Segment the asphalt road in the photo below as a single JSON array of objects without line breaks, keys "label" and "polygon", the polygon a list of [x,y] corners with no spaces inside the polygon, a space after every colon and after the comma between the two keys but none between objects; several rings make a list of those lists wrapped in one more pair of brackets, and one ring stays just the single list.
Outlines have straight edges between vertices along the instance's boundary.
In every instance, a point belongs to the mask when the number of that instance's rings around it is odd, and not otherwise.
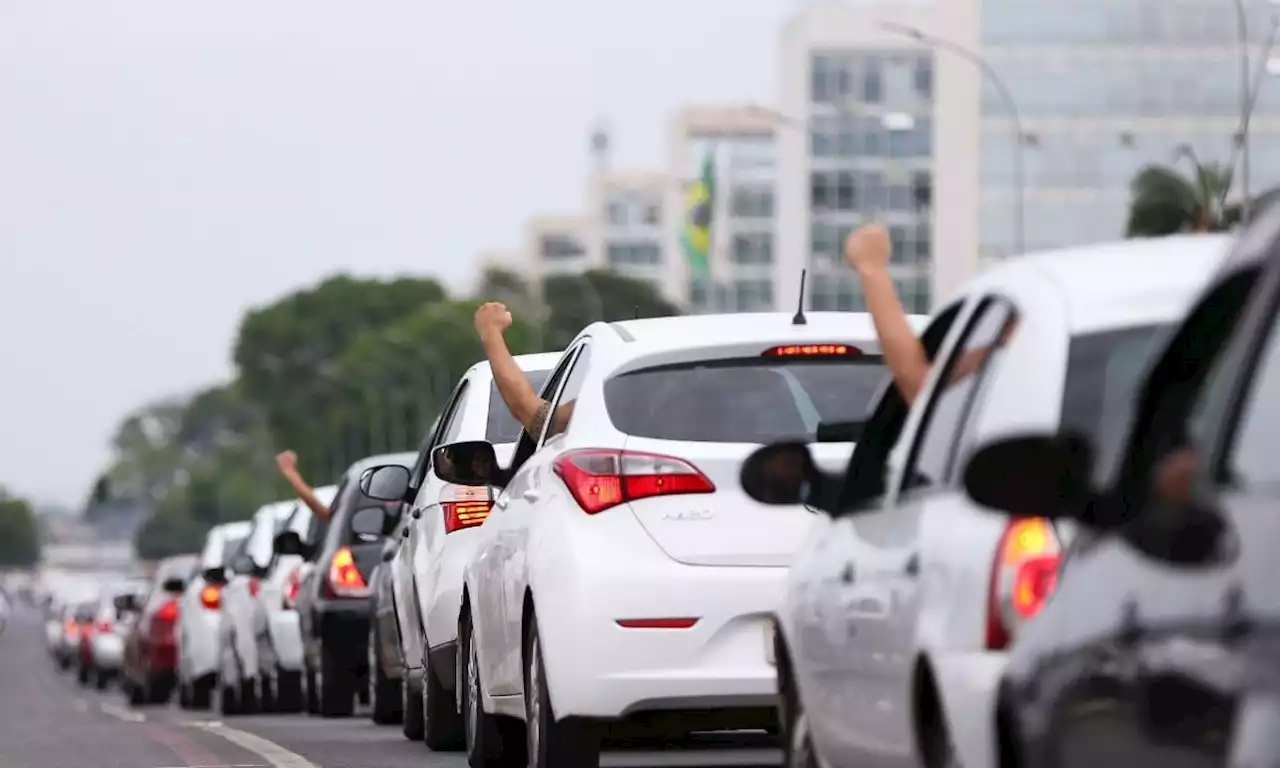
[{"label": "asphalt road", "polygon": [[[0,768],[410,768],[462,768],[467,764],[460,754],[437,754],[403,738],[398,727],[375,727],[367,717],[324,719],[302,715],[267,715],[230,719],[224,722],[177,710],[176,706],[130,709],[119,690],[100,691],[79,686],[73,676],[59,673],[45,650],[39,617],[29,610],[13,616],[0,639]],[[676,744],[649,744],[605,753],[603,766],[666,768],[708,766],[779,766],[782,755],[758,737],[716,734]]]}]

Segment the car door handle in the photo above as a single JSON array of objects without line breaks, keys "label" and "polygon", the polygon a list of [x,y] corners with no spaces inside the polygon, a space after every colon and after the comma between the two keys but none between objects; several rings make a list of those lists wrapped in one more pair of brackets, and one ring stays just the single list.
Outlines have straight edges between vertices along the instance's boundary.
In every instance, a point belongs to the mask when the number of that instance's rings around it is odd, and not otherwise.
[{"label": "car door handle", "polygon": [[536,502],[540,497],[540,493],[534,489],[527,489],[522,495],[523,499],[530,502]]},{"label": "car door handle", "polygon": [[413,507],[411,510],[411,517],[416,520],[421,518],[422,512],[422,507]]},{"label": "car door handle", "polygon": [[909,577],[918,577],[920,568],[919,555],[918,553],[913,553],[906,562],[903,569],[904,574]]},{"label": "car door handle", "polygon": [[402,529],[401,535],[405,538],[408,538],[410,534],[410,530],[408,526],[407,526]]}]

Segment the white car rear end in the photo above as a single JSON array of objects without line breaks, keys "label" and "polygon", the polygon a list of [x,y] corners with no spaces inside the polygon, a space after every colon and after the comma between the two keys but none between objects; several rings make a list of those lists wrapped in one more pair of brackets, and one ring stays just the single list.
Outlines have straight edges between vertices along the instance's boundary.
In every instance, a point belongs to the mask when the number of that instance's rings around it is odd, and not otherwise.
[{"label": "white car rear end", "polygon": [[225,573],[228,565],[226,559],[248,535],[251,527],[248,522],[234,522],[217,525],[208,533],[202,550],[197,574],[191,579],[181,598],[176,639],[178,658],[178,683],[196,695],[189,697],[198,706],[207,706],[207,699],[220,666],[221,649],[218,632],[223,580],[209,577]]}]

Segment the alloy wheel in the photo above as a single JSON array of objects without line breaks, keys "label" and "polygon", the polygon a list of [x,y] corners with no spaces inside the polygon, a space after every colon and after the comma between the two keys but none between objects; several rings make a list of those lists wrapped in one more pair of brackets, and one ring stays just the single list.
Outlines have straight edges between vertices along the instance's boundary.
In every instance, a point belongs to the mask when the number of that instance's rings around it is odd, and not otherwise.
[{"label": "alloy wheel", "polygon": [[531,765],[537,764],[541,736],[540,732],[541,692],[541,678],[539,641],[535,632],[530,644],[529,653],[528,681],[526,683],[526,731],[528,735],[528,754]]},{"label": "alloy wheel", "polygon": [[467,639],[468,653],[466,676],[467,693],[466,722],[466,739],[469,747],[474,744],[479,730],[479,704],[480,688],[478,678],[478,657],[475,645],[474,636],[469,635]]}]

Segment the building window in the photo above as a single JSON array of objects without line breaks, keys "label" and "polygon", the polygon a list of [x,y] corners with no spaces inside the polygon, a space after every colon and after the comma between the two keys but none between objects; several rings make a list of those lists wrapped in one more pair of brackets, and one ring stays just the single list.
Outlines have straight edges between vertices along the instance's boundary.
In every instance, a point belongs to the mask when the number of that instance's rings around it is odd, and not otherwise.
[{"label": "building window", "polygon": [[748,188],[737,188],[732,191],[731,206],[732,213],[734,217],[749,219],[772,218],[774,214],[774,195],[772,189]]},{"label": "building window", "polygon": [[572,236],[555,234],[543,236],[540,241],[540,249],[541,257],[545,260],[559,260],[570,259],[583,256],[586,251],[578,239]]},{"label": "building window", "polygon": [[905,308],[908,313],[915,314],[929,314],[931,302],[931,279],[927,274],[909,278],[895,279],[895,286]]},{"label": "building window", "polygon": [[932,202],[932,184],[931,173],[927,171],[915,171],[912,176],[912,194],[914,209],[918,212],[930,210]]},{"label": "building window", "polygon": [[931,99],[933,95],[933,62],[931,56],[925,55],[917,59],[913,80],[914,89],[919,96],[926,99]]},{"label": "building window", "polygon": [[661,221],[661,206],[653,203],[647,203],[644,209],[644,224],[652,226],[659,225]]},{"label": "building window", "polygon": [[773,235],[765,233],[756,233],[752,234],[740,234],[734,235],[732,243],[732,260],[734,264],[749,265],[764,265],[771,264],[773,260]]},{"label": "building window", "polygon": [[862,95],[863,101],[869,104],[877,104],[882,102],[884,97],[883,61],[877,56],[866,56],[863,60],[862,85]]},{"label": "building window", "polygon": [[607,244],[606,257],[610,266],[616,268],[657,265],[661,262],[661,251],[657,243],[614,243]]},{"label": "building window", "polygon": [[626,205],[622,202],[612,201],[607,204],[606,216],[608,223],[613,226],[625,226],[627,223],[627,214]]},{"label": "building window", "polygon": [[734,285],[734,295],[735,307],[737,311],[761,311],[773,309],[773,286],[770,280],[737,280]]},{"label": "building window", "polygon": [[694,278],[690,287],[690,305],[696,309],[706,309],[709,305],[710,299],[707,282],[701,278]]},{"label": "building window", "polygon": [[813,103],[833,103],[839,101],[850,92],[849,85],[850,80],[848,59],[842,56],[825,54],[816,54],[810,57],[810,98]]}]

